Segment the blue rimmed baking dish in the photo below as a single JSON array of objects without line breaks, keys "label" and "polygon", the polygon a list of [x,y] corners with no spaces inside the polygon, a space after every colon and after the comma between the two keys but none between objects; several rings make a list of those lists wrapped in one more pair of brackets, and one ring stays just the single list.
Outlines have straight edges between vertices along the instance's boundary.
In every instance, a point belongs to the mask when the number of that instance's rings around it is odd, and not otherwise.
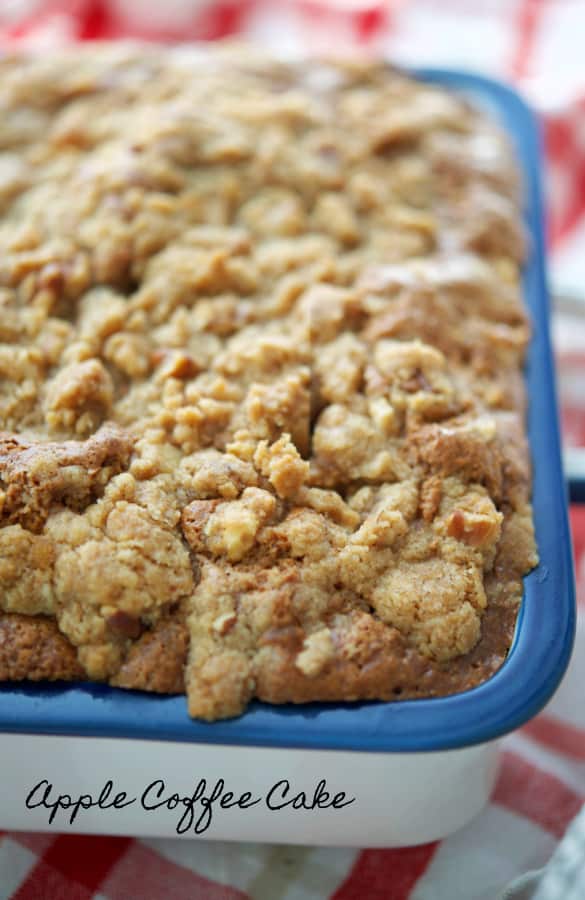
[{"label": "blue rimmed baking dish", "polygon": [[[174,834],[177,815],[163,803],[155,809],[146,809],[137,796],[142,783],[175,779],[181,799],[194,779],[193,766],[211,787],[219,779],[264,798],[248,809],[226,806],[203,835],[211,837],[396,846],[440,837],[467,821],[485,802],[495,775],[496,739],[522,725],[544,706],[560,682],[570,659],[575,625],[575,602],[566,488],[562,470],[554,372],[550,345],[538,130],[532,113],[516,94],[506,86],[477,75],[437,69],[415,70],[414,75],[463,94],[497,119],[512,139],[525,177],[525,222],[532,240],[530,255],[524,273],[524,293],[534,326],[526,374],[529,400],[528,431],[533,463],[533,505],[540,564],[524,579],[524,595],[512,648],[503,667],[487,682],[462,694],[431,700],[271,706],[255,701],[240,718],[208,724],[188,719],[185,697],[160,697],[95,685],[13,684],[0,686],[0,742],[4,749],[5,827],[46,828],[51,797],[35,805],[45,788],[40,788],[28,807],[24,800],[37,775],[53,785],[54,794],[94,793],[110,778],[136,793],[136,803],[114,811],[91,805],[74,819],[73,830],[118,833]],[[312,785],[321,781],[355,799],[344,807],[285,803],[299,792],[314,798]],[[265,801],[271,781],[287,780],[291,787],[278,811]],[[53,827],[69,827],[68,813],[60,806]],[[70,760],[71,770],[63,772],[63,760]]]}]

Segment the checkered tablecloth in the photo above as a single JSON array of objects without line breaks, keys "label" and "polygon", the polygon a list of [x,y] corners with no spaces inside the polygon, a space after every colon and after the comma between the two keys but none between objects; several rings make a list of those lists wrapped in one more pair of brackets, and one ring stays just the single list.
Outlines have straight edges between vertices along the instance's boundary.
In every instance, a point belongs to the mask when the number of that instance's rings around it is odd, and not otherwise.
[{"label": "checkered tablecloth", "polygon": [[[552,702],[539,717],[504,741],[501,774],[488,808],[464,830],[439,843],[399,850],[295,847],[198,841],[148,840],[51,834],[4,833],[0,840],[0,898],[24,900],[228,900],[247,897],[262,900],[407,900],[493,900],[500,897],[545,900],[577,900],[585,896],[585,825],[574,824],[566,840],[562,840],[585,798],[585,507],[571,509],[580,607],[576,648],[567,676]],[[540,112],[545,132],[552,282],[557,292],[585,296],[585,2],[578,0],[396,0],[386,3],[369,0],[283,0],[269,3],[264,0],[70,0],[3,0],[0,4],[0,41],[25,43],[54,52],[67,41],[135,34],[144,38],[213,38],[239,32],[276,49],[305,50],[366,46],[402,62],[452,65],[486,72],[514,82]],[[564,392],[563,425],[567,442],[585,444],[585,303],[569,318],[557,317],[554,330]],[[537,877],[553,856],[555,865]]]}]

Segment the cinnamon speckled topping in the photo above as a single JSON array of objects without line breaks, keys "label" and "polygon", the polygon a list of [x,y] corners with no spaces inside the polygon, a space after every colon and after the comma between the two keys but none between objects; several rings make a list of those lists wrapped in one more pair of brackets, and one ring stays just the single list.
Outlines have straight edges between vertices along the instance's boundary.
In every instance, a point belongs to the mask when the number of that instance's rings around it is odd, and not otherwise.
[{"label": "cinnamon speckled topping", "polygon": [[210,720],[240,714],[253,696],[271,702],[436,696],[464,690],[485,680],[502,664],[511,642],[525,573],[535,565],[522,367],[529,334],[519,283],[525,244],[520,213],[520,186],[510,148],[495,126],[455,96],[373,63],[277,63],[245,49],[166,49],[107,46],[68,50],[58,58],[0,57],[0,624],[0,679],[91,679],[148,691],[187,694],[190,715]]}]

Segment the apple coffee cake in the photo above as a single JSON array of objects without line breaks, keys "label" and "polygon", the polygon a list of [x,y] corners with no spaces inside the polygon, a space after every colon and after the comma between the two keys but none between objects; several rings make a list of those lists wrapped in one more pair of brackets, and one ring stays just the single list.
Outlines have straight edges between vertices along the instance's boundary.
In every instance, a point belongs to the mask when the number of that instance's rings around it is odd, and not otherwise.
[{"label": "apple coffee cake", "polygon": [[504,661],[513,637],[524,575],[536,564],[522,366],[530,333],[520,279],[526,245],[521,218],[521,186],[512,150],[496,126],[461,98],[375,62],[277,62],[245,48],[90,46],[54,56],[3,55],[0,61],[0,679],[88,680],[159,693],[186,693],[190,715],[209,720],[238,715],[255,696],[269,703],[431,697],[463,691],[487,679]]}]

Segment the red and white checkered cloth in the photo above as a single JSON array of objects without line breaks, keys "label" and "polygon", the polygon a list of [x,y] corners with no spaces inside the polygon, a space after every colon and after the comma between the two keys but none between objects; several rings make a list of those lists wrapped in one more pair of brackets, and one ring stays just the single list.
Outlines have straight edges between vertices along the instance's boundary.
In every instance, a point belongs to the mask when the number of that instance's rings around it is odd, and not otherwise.
[{"label": "red and white checkered cloth", "polygon": [[[523,873],[544,867],[585,799],[585,507],[571,510],[575,549],[580,613],[575,654],[563,684],[544,713],[504,741],[503,766],[489,807],[461,832],[439,843],[401,850],[296,847],[45,834],[5,833],[0,839],[0,900],[234,900],[241,897],[262,900],[495,900]],[[582,60],[585,31],[585,3],[580,0],[484,0],[480,5],[462,0],[281,0],[165,0],[164,5],[142,0],[6,0],[0,3],[0,39],[53,49],[69,41],[129,34],[164,39],[220,37],[240,31],[276,49],[335,48],[360,44],[404,62],[456,66],[483,71],[514,82],[540,111],[545,127],[553,284],[560,291],[585,295],[585,71]],[[585,300],[583,316],[555,323],[560,362],[572,370],[565,383],[575,385],[575,372],[585,369]],[[585,445],[585,400],[573,389],[564,409],[564,432],[571,443]],[[564,900],[563,894],[550,895],[550,900]]]}]

